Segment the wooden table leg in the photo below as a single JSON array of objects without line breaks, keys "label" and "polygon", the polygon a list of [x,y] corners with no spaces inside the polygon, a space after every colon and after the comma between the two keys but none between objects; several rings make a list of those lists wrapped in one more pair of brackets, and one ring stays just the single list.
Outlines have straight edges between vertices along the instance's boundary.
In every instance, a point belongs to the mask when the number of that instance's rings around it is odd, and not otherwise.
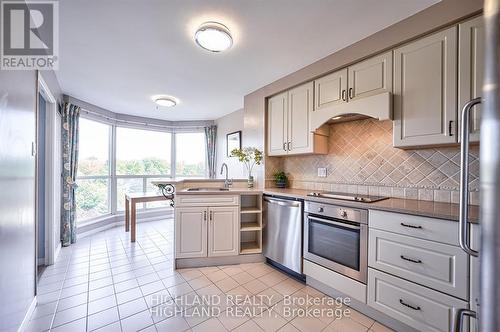
[{"label": "wooden table leg", "polygon": [[128,198],[129,197],[125,197],[125,231],[128,232],[129,232],[130,228],[130,202]]},{"label": "wooden table leg", "polygon": [[131,199],[131,214],[130,218],[131,228],[131,242],[135,242],[136,240],[136,203],[134,199]]}]

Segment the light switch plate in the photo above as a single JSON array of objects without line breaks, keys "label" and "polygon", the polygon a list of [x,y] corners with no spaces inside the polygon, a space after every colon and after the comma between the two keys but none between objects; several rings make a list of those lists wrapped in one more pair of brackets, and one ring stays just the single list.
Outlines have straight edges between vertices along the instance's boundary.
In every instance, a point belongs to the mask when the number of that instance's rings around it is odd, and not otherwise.
[{"label": "light switch plate", "polygon": [[327,168],[318,168],[317,171],[318,177],[327,177]]}]

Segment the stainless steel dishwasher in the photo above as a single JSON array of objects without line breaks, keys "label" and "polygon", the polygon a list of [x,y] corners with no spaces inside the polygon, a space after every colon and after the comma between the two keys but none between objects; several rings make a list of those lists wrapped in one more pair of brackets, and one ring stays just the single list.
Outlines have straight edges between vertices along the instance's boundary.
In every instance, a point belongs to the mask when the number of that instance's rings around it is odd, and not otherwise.
[{"label": "stainless steel dishwasher", "polygon": [[303,202],[299,200],[289,199],[265,195],[263,199],[264,206],[263,221],[263,253],[265,257],[278,264],[296,273],[302,275],[302,230],[303,224],[302,220],[303,214]]}]

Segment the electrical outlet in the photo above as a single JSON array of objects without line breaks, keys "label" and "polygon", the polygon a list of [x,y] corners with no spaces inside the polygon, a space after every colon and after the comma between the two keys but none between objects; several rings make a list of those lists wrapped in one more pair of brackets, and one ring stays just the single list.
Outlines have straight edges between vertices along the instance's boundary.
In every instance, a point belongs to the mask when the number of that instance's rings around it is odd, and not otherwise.
[{"label": "electrical outlet", "polygon": [[318,177],[327,177],[327,168],[319,168],[318,167],[317,172]]}]

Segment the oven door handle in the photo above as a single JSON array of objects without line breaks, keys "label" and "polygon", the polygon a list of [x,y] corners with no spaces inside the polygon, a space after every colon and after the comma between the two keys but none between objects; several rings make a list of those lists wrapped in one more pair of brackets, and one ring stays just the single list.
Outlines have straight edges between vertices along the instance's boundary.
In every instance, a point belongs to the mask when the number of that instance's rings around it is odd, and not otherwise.
[{"label": "oven door handle", "polygon": [[362,228],[359,226],[357,226],[345,223],[332,221],[330,220],[320,218],[312,216],[307,216],[308,219],[315,220],[317,221],[326,223],[343,227],[351,229],[359,230]]}]

